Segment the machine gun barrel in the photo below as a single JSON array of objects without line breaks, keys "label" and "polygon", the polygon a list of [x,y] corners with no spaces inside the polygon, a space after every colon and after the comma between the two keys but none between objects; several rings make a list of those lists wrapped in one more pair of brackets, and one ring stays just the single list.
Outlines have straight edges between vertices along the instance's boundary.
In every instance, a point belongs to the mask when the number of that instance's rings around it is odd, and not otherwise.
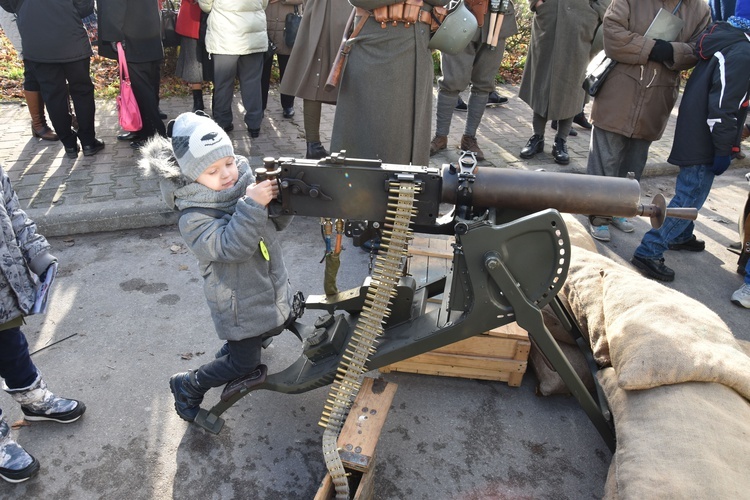
[{"label": "machine gun barrel", "polygon": [[[663,196],[657,195],[653,204],[640,204],[640,185],[635,179],[617,178],[588,175],[476,167],[475,181],[463,189],[472,189],[471,198],[475,206],[510,208],[531,212],[552,208],[565,213],[630,217],[643,215],[651,217],[652,225],[658,229],[666,216],[691,219],[697,218],[697,210],[691,208],[667,209]],[[456,204],[464,181],[454,166],[446,165],[442,172],[442,202]]]}]

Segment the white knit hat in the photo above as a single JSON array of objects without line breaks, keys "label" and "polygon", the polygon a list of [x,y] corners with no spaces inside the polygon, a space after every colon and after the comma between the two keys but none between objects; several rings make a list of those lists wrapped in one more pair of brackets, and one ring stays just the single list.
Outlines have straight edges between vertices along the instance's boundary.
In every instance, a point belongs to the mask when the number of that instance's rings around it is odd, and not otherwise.
[{"label": "white knit hat", "polygon": [[178,116],[174,121],[171,132],[172,147],[178,164],[183,175],[192,181],[196,180],[208,167],[219,159],[234,155],[234,150],[230,138],[220,126],[205,114],[200,115],[192,112],[187,112]]}]

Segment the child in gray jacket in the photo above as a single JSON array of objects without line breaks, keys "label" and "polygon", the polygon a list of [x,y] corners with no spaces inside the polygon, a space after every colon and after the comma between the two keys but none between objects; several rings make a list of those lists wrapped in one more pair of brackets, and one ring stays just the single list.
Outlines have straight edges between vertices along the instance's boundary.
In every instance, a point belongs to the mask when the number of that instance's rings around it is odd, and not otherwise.
[{"label": "child in gray jacket", "polygon": [[139,163],[140,168],[159,174],[163,197],[169,206],[180,211],[179,230],[187,245],[197,258],[204,281],[204,290],[219,339],[226,341],[214,360],[190,371],[173,375],[170,379],[170,387],[175,399],[175,408],[180,417],[191,423],[196,417],[206,390],[243,378],[245,384],[259,383],[265,379],[266,367],[261,362],[262,339],[279,333],[297,317],[292,313],[293,297],[277,233],[289,224],[291,217],[269,217],[268,205],[278,194],[278,185],[268,180],[257,183],[245,157],[235,156],[231,140],[220,126],[201,112],[182,114],[169,124],[168,131],[171,140],[155,136],[142,148],[143,158]]}]

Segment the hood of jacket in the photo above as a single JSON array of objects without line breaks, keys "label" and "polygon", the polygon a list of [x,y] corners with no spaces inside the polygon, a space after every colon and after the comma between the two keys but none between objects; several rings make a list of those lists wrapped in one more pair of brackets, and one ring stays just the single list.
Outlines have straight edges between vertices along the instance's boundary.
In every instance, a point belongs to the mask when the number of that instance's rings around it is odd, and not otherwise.
[{"label": "hood of jacket", "polygon": [[739,43],[745,43],[750,41],[750,36],[741,30],[725,22],[717,22],[703,33],[696,44],[695,54],[701,59],[707,60],[714,56],[715,53],[719,52],[732,45]]},{"label": "hood of jacket", "polygon": [[235,156],[240,178],[233,187],[220,191],[215,191],[199,183],[192,181],[183,175],[175,158],[170,140],[157,135],[147,141],[141,149],[141,158],[138,163],[138,167],[147,175],[158,177],[163,198],[169,208],[175,210],[182,210],[193,207],[202,207],[218,209],[232,214],[237,200],[244,195],[247,187],[254,180],[254,176],[245,157]]}]

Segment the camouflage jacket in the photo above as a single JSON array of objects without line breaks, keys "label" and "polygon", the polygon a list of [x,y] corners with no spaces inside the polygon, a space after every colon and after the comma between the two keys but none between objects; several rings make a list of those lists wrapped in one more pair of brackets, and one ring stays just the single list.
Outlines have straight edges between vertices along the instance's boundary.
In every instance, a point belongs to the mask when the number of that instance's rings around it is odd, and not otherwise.
[{"label": "camouflage jacket", "polygon": [[37,285],[39,281],[38,276],[44,273],[50,264],[57,260],[49,252],[49,244],[44,236],[38,234],[36,225],[22,209],[8,176],[0,166],[0,187],[2,191],[2,203],[0,203],[0,225],[3,237],[0,241],[0,325],[20,316],[27,315],[34,304]]}]

